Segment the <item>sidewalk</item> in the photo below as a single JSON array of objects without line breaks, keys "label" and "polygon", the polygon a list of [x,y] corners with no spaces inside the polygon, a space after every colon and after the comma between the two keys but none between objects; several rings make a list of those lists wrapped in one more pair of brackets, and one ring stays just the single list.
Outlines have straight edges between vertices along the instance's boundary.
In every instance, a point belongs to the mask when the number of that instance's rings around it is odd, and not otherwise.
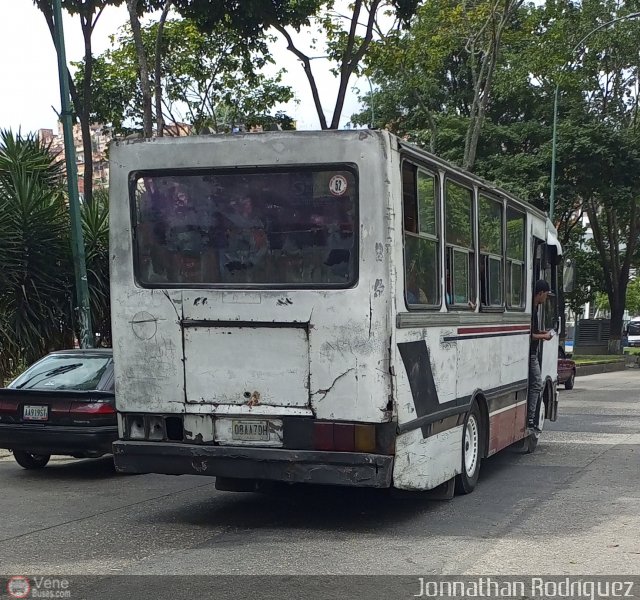
[{"label": "sidewalk", "polygon": [[624,371],[627,367],[625,361],[616,361],[618,362],[599,363],[580,365],[576,365],[576,376],[582,376],[619,371]]}]

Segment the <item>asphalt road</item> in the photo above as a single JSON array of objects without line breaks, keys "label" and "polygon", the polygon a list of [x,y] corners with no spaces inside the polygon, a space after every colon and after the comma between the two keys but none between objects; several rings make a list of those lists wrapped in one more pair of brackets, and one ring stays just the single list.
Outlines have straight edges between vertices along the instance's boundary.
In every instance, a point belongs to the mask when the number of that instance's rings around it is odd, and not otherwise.
[{"label": "asphalt road", "polygon": [[639,574],[640,566],[640,369],[579,378],[573,391],[560,391],[560,418],[548,426],[534,455],[506,451],[484,462],[479,484],[474,493],[446,503],[418,498],[394,498],[376,491],[320,488],[280,496],[218,492],[209,477],[123,476],[114,473],[110,460],[56,460],[41,472],[25,472],[10,457],[0,458],[0,575],[28,574],[418,574]]}]

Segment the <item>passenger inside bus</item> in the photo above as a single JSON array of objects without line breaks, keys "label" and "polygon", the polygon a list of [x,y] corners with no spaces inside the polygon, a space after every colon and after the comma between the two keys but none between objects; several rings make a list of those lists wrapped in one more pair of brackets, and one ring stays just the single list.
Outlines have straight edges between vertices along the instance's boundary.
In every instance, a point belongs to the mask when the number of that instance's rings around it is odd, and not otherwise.
[{"label": "passenger inside bus", "polygon": [[319,195],[313,174],[305,174],[304,186],[295,186],[301,175],[294,177],[270,174],[241,176],[234,175],[208,176],[185,175],[161,177],[145,177],[138,181],[136,235],[137,257],[137,275],[143,283],[191,284],[196,283],[257,283],[328,284],[348,281],[353,275],[355,228],[353,198],[347,195],[339,197]]},{"label": "passenger inside bus", "polygon": [[220,267],[224,282],[255,282],[264,281],[263,264],[269,249],[268,238],[264,222],[256,213],[252,197],[242,192],[229,203],[229,209],[223,215],[226,225],[226,245],[223,249],[220,256]]},{"label": "passenger inside bus", "polygon": [[429,304],[428,298],[426,292],[419,286],[417,265],[414,259],[407,270],[406,285],[407,300],[408,304],[423,305]]}]

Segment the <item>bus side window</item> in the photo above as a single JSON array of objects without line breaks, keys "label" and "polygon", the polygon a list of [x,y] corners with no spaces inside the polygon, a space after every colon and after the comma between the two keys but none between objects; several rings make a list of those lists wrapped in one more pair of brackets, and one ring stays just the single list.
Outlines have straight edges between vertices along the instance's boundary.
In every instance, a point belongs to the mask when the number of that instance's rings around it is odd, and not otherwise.
[{"label": "bus side window", "polygon": [[480,292],[481,308],[498,308],[503,307],[503,211],[503,204],[480,193],[478,205],[480,265]]},{"label": "bus side window", "polygon": [[405,161],[402,168],[404,229],[405,277],[405,300],[408,307],[413,308],[435,307],[440,305],[440,278],[439,274],[440,252],[438,233],[437,188],[435,176]]},{"label": "bus side window", "polygon": [[524,249],[525,239],[525,214],[508,206],[507,208],[506,241],[507,292],[506,303],[508,308],[515,308],[519,309],[524,308],[526,300],[525,291],[526,282],[525,279],[525,265],[524,261],[525,257]]},{"label": "bus side window", "polygon": [[447,304],[457,309],[468,308],[475,309],[475,271],[473,225],[473,190],[451,181],[447,181],[445,189],[445,202],[446,268]]}]

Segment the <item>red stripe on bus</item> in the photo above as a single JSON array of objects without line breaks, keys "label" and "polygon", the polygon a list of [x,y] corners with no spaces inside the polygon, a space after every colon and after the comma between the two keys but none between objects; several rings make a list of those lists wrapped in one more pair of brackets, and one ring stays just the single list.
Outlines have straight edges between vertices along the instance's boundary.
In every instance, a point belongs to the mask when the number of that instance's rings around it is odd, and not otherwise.
[{"label": "red stripe on bus", "polygon": [[457,329],[458,335],[499,332],[506,332],[521,331],[524,333],[528,333],[531,328],[527,325],[511,325],[509,326],[495,326],[473,327],[462,327]]},{"label": "red stripe on bus", "polygon": [[518,407],[514,405],[513,406],[497,414],[491,415],[489,418],[490,433],[489,438],[489,450],[488,454],[491,455],[510,445],[516,441],[516,431],[515,412]]}]

